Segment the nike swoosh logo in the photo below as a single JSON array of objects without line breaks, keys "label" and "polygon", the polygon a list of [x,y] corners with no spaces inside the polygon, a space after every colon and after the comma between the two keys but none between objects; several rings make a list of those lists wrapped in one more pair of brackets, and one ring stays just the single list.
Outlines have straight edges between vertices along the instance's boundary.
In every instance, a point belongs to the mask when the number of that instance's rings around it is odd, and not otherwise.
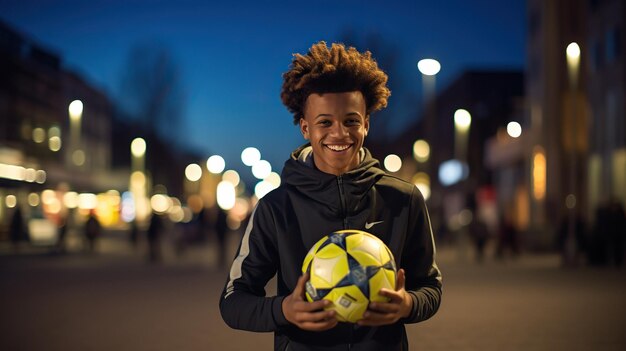
[{"label": "nike swoosh logo", "polygon": [[374,225],[384,222],[382,221],[375,221],[377,222],[372,222],[370,223],[366,222],[365,225],[365,229],[371,229]]}]

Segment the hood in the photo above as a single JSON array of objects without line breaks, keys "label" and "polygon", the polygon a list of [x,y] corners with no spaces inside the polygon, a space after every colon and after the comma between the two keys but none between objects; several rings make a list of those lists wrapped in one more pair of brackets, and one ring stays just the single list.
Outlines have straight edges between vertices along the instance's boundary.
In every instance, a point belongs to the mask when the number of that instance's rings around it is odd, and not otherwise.
[{"label": "hood", "polygon": [[[294,151],[285,163],[282,173],[282,181],[285,185],[295,187],[299,193],[318,203],[332,213],[338,215],[349,215],[360,211],[367,203],[365,196],[378,179],[385,174],[379,167],[379,163],[366,148],[361,148],[362,162],[353,170],[338,176],[322,172],[315,168],[311,146],[307,143]],[[345,198],[345,209],[340,193],[340,186],[342,187]]]}]

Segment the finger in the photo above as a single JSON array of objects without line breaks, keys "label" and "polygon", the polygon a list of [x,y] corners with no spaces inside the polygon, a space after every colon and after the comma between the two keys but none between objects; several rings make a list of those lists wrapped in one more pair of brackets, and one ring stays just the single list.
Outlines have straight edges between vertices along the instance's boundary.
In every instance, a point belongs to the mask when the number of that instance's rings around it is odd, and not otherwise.
[{"label": "finger", "polygon": [[308,279],[308,273],[306,273],[299,277],[299,278],[293,292],[294,296],[296,296],[304,298],[305,284]]},{"label": "finger", "polygon": [[311,302],[305,301],[301,301],[294,305],[294,309],[299,312],[309,312],[322,310],[327,307],[331,305],[331,302],[327,300],[320,300],[318,301]]},{"label": "finger", "polygon": [[389,302],[398,303],[402,301],[402,294],[397,291],[386,289],[384,288],[379,291],[379,295],[382,296],[386,297],[391,301]]},{"label": "finger", "polygon": [[369,312],[386,313],[397,313],[400,309],[399,305],[394,303],[386,303],[374,302],[369,305],[366,314]]},{"label": "finger", "polygon": [[316,312],[306,312],[298,313],[297,318],[298,323],[308,323],[306,322],[315,323],[320,323],[335,318],[335,311],[320,311]]},{"label": "finger", "polygon": [[396,283],[396,290],[400,290],[405,288],[405,278],[406,280],[405,274],[405,270],[403,269],[399,269],[397,276]]}]

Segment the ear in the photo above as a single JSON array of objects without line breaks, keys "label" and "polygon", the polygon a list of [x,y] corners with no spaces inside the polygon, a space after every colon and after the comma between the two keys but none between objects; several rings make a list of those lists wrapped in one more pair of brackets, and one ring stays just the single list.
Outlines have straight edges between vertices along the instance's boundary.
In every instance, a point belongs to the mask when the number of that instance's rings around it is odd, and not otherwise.
[{"label": "ear", "polygon": [[308,123],[303,116],[299,121],[300,126],[300,130],[304,138],[304,139],[309,140],[309,128]]},{"label": "ear", "polygon": [[365,118],[364,122],[365,136],[369,135],[368,134],[370,123],[369,124],[370,118],[368,114]]}]

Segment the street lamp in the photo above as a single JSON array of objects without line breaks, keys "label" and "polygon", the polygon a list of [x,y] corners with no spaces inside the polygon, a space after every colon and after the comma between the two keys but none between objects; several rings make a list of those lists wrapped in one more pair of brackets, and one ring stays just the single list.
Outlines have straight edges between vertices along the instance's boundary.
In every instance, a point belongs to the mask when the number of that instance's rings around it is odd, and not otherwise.
[{"label": "street lamp", "polygon": [[580,61],[580,46],[575,42],[571,42],[566,49],[566,57],[570,87],[571,101],[571,119],[569,125],[571,129],[570,138],[570,159],[569,182],[570,192],[566,197],[566,203],[568,210],[568,232],[565,244],[564,257],[564,263],[569,266],[574,264],[577,248],[575,237],[576,215],[576,178],[577,160],[576,153],[577,119],[576,113],[577,109],[576,99]]},{"label": "street lamp", "polygon": [[132,171],[139,171],[144,172],[145,162],[146,143],[143,138],[135,138],[131,143],[132,165]]},{"label": "street lamp", "polygon": [[137,221],[143,221],[149,215],[149,210],[146,185],[147,183],[145,172],[145,157],[147,146],[145,140],[138,137],[133,139],[130,145],[131,157],[131,173],[129,185],[129,191],[132,195],[134,202],[135,213],[134,216]]},{"label": "street lamp", "polygon": [[70,120],[70,127],[71,157],[75,165],[79,166],[84,163],[84,153],[80,150],[81,136],[81,124],[83,109],[83,104],[81,100],[73,100],[69,105],[68,109]]},{"label": "street lamp", "polygon": [[434,59],[423,59],[417,62],[418,69],[422,75],[423,95],[423,100],[424,108],[428,110],[428,106],[435,92],[436,74],[440,71],[441,67],[440,63]]},{"label": "street lamp", "polygon": [[457,109],[454,114],[455,136],[455,157],[462,162],[467,162],[466,157],[466,153],[468,146],[468,139],[469,131],[471,124],[471,114],[467,110],[463,109]]}]

